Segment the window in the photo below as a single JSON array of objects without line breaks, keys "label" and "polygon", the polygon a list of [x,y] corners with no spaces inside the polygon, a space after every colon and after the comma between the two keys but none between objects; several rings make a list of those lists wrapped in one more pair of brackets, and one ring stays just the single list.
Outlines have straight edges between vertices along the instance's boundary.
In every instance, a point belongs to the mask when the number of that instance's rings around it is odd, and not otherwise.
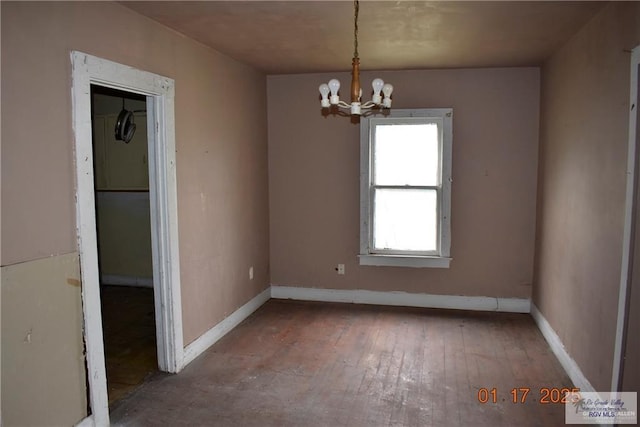
[{"label": "window", "polygon": [[449,268],[450,259],[450,195],[451,179],[452,109],[421,109],[417,110],[393,110],[385,117],[361,117],[361,224],[360,265],[371,265]]}]

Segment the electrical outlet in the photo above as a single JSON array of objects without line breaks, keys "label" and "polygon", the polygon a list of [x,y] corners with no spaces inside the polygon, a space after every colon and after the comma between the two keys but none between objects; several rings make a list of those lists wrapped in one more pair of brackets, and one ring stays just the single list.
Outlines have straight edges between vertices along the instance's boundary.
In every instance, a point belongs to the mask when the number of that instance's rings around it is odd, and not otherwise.
[{"label": "electrical outlet", "polygon": [[254,270],[252,265],[249,269],[249,279],[252,280],[253,280],[254,276]]},{"label": "electrical outlet", "polygon": [[343,264],[338,264],[336,270],[339,276],[340,275],[345,275],[345,265]]}]

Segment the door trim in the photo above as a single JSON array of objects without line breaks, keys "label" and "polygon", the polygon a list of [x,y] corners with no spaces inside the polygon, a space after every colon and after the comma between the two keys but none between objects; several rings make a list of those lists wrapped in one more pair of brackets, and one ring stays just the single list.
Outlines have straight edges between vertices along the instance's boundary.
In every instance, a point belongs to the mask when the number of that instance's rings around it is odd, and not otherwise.
[{"label": "door trim", "polygon": [[627,309],[630,285],[632,277],[633,249],[634,233],[637,226],[635,219],[638,201],[636,197],[638,182],[638,151],[637,142],[638,94],[639,88],[640,44],[631,51],[630,78],[630,95],[629,128],[626,195],[625,202],[625,213],[623,237],[622,259],[619,292],[618,307],[611,386],[611,391],[619,391],[621,383],[624,360],[624,344],[626,332]]},{"label": "door trim", "polygon": [[82,293],[87,370],[91,415],[84,421],[97,426],[109,426],[109,416],[101,314],[96,226],[90,88],[92,84],[146,95],[148,116],[150,213],[151,217],[154,289],[158,359],[159,369],[168,372],[177,372],[182,368],[184,355],[183,343],[179,264],[175,146],[174,101],[174,80],[73,50],[71,54],[72,72],[72,116],[75,141],[76,195],[76,214],[82,285]]}]

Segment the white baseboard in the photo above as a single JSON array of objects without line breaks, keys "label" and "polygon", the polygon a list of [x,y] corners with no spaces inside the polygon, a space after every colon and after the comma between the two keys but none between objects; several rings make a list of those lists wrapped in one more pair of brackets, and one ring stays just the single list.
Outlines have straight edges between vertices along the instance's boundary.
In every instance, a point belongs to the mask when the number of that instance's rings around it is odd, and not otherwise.
[{"label": "white baseboard", "polygon": [[530,313],[530,299],[443,295],[420,294],[401,292],[386,292],[363,290],[344,290],[294,287],[271,285],[271,297],[277,299],[289,299],[311,301],[334,302],[366,304],[415,307],[452,309],[525,313]]},{"label": "white baseboard", "polygon": [[561,340],[546,319],[533,303],[531,305],[531,314],[542,334],[548,343],[551,349],[576,387],[579,387],[581,391],[588,392],[595,392],[594,388],[587,379],[575,361],[567,352]]},{"label": "white baseboard", "polygon": [[100,277],[100,283],[104,285],[110,285],[127,286],[140,287],[153,288],[153,281],[152,277],[124,276],[126,275],[111,275],[105,274]]},{"label": "white baseboard", "polygon": [[194,341],[184,348],[183,367],[192,361],[234,328],[261,306],[271,298],[271,289],[267,288],[262,292],[238,309],[219,323],[210,329]]},{"label": "white baseboard", "polygon": [[78,423],[78,424],[75,425],[75,427],[95,427],[95,421],[93,415],[89,415]]}]

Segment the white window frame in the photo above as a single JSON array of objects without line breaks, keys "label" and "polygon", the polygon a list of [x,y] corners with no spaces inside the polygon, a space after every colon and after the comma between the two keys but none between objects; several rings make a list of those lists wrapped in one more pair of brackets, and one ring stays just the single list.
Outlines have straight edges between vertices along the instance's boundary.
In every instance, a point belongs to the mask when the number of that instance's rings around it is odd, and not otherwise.
[{"label": "white window frame", "polygon": [[[361,160],[360,193],[360,248],[359,261],[360,265],[379,266],[448,268],[451,260],[450,253],[451,229],[451,168],[453,108],[442,108],[440,109],[394,109],[384,116],[361,117],[360,126]],[[375,126],[386,123],[402,124],[407,123],[438,123],[439,130],[440,157],[439,161],[440,171],[439,183],[435,188],[438,193],[438,247],[436,251],[429,252],[387,250],[373,250],[373,220],[374,210],[372,174],[373,170],[373,152],[372,148]]]}]

